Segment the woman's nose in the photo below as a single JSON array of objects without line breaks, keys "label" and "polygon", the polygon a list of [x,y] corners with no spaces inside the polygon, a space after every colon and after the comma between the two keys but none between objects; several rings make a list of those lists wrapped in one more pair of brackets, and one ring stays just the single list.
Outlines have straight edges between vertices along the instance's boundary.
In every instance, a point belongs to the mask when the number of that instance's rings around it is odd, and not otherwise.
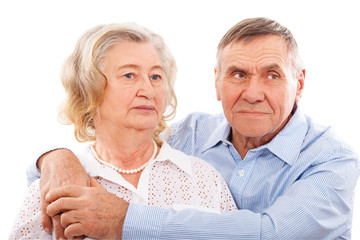
[{"label": "woman's nose", "polygon": [[145,97],[149,99],[150,99],[154,98],[155,94],[155,91],[150,79],[146,76],[142,76],[141,78],[140,76],[139,83],[138,94],[136,94],[140,97]]}]

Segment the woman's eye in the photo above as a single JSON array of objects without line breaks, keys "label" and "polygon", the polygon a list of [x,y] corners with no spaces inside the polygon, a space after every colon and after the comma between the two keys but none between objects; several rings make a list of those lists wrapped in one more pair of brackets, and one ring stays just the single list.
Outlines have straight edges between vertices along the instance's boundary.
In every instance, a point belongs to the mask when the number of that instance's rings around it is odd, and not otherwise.
[{"label": "woman's eye", "polygon": [[159,75],[154,75],[149,78],[152,80],[157,80],[161,79],[161,76]]},{"label": "woman's eye", "polygon": [[130,73],[123,75],[127,78],[131,79],[135,76],[133,74]]}]

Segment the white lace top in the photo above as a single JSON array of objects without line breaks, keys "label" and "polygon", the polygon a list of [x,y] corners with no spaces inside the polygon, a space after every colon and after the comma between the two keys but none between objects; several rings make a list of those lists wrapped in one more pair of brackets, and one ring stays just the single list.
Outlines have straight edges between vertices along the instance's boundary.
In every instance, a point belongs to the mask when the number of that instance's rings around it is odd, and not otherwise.
[{"label": "white lace top", "polygon": [[[141,204],[158,206],[164,208],[172,208],[176,210],[180,210],[188,208],[194,208],[203,211],[208,211],[220,214],[226,212],[237,209],[229,190],[224,180],[214,167],[204,161],[171,148],[166,142],[164,142],[157,157],[144,169],[139,180],[137,189],[128,182],[116,171],[97,162],[91,152],[89,146],[78,156],[89,176],[95,177],[106,190],[129,202]],[[41,222],[40,202],[39,179],[29,187],[20,211],[17,216],[9,239],[51,239],[52,237],[42,229]]]}]

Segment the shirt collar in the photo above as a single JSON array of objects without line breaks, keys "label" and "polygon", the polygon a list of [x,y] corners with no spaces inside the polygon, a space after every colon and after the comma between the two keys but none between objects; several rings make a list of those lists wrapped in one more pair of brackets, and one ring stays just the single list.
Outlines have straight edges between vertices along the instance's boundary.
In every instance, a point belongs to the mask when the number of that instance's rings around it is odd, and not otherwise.
[{"label": "shirt collar", "polygon": [[202,151],[202,153],[213,147],[219,143],[220,142],[225,142],[230,143],[228,140],[229,135],[231,130],[231,127],[227,121],[224,115],[222,115],[223,117],[222,121],[218,124],[218,125],[213,131],[209,137],[207,141],[203,146]]},{"label": "shirt collar", "polygon": [[291,166],[294,164],[300,153],[301,148],[304,138],[307,133],[308,129],[308,124],[305,116],[302,112],[299,107],[298,108],[285,126],[268,144],[264,145],[269,150],[278,157]]},{"label": "shirt collar", "polygon": [[123,186],[134,192],[137,192],[136,188],[131,184],[125,180],[122,176],[115,171],[110,168],[106,167],[102,164],[97,161],[93,155],[91,151],[91,144],[88,144],[83,151],[79,156],[80,161],[84,167],[85,171],[87,172],[90,177],[100,177]]},{"label": "shirt collar", "polygon": [[170,147],[170,146],[167,142],[163,141],[162,146],[158,155],[155,160],[156,161],[158,162],[163,161],[170,161],[187,174],[193,177],[193,173],[192,162],[186,159],[190,158],[184,153],[180,151],[174,149]]},{"label": "shirt collar", "polygon": [[[163,141],[162,146],[158,155],[153,161],[159,162],[170,161],[186,173],[192,177],[193,175],[192,162],[187,160],[188,156],[182,152],[171,148],[167,142]],[[97,162],[92,154],[90,150],[91,146],[92,145],[88,145],[85,150],[79,157],[81,162],[86,162],[89,164],[83,164],[86,170],[90,176],[99,176],[99,173],[103,173],[101,176],[118,183],[118,177],[121,174],[115,174],[116,181],[113,175],[109,173],[114,171],[107,168],[104,168],[103,165]],[[105,169],[107,175],[103,175]]]},{"label": "shirt collar", "polygon": [[[281,131],[268,143],[253,150],[258,150],[266,148],[278,157],[289,165],[293,165],[300,153],[302,143],[305,136],[307,132],[308,126],[307,121],[305,116],[300,109],[299,106],[289,121]],[[220,141],[230,143],[228,139],[231,129],[231,127],[224,116],[222,121],[210,136],[208,140],[203,146],[202,153],[218,144]]]}]

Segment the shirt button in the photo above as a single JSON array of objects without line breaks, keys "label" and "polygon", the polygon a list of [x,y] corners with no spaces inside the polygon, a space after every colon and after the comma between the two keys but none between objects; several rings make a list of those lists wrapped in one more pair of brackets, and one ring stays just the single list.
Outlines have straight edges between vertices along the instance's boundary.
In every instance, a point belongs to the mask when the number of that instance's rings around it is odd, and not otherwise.
[{"label": "shirt button", "polygon": [[223,142],[223,145],[227,147],[229,145],[225,142]]},{"label": "shirt button", "polygon": [[239,172],[239,176],[242,177],[246,174],[245,173],[244,170],[240,170]]}]

